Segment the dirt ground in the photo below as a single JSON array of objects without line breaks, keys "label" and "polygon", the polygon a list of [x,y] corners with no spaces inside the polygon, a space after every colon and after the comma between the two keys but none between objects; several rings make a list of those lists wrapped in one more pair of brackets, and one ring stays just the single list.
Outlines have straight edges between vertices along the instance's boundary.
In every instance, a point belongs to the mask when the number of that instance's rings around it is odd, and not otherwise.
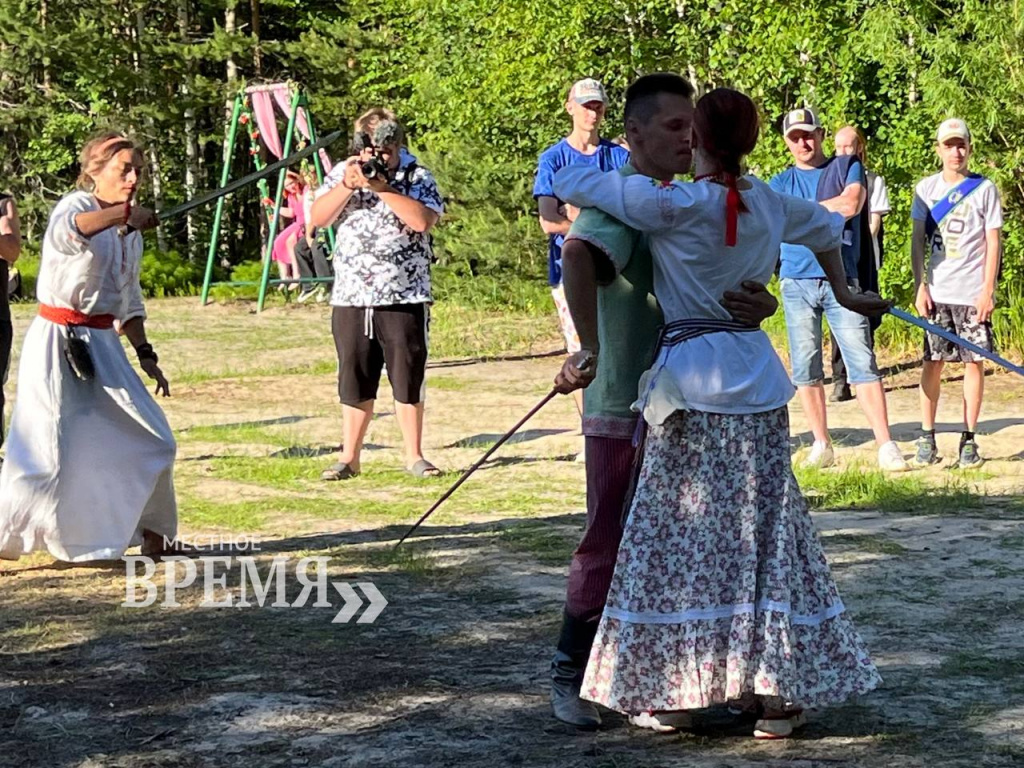
[{"label": "dirt ground", "polygon": [[[765,744],[712,713],[695,732],[663,737],[635,729],[611,712],[599,733],[573,733],[550,718],[546,678],[560,615],[568,558],[583,523],[584,465],[572,461],[582,444],[573,404],[564,397],[553,402],[473,477],[397,556],[391,545],[457,476],[419,482],[401,472],[400,439],[389,396],[380,398],[360,479],[328,486],[316,480],[340,434],[326,307],[275,307],[256,318],[243,305],[196,307],[194,300],[153,302],[150,325],[175,396],[163,403],[179,438],[177,476],[185,540],[259,543],[256,554],[222,547],[215,554],[255,554],[265,574],[273,557],[329,557],[332,582],[373,583],[389,602],[375,623],[330,623],[343,600],[333,593],[332,608],[204,608],[198,585],[178,592],[180,607],[125,608],[125,564],[67,568],[40,554],[0,567],[0,766],[130,767],[253,766],[618,768],[767,766],[897,768],[1024,766],[1024,505],[1024,416],[1018,403],[1022,382],[1005,374],[991,376],[978,442],[989,461],[981,472],[966,476],[945,466],[911,472],[931,489],[953,489],[944,505],[822,510],[813,513],[846,603],[884,677],[883,688],[854,702],[815,713],[799,739]],[[557,338],[547,324],[537,329],[536,344],[510,360],[438,360],[429,369],[426,444],[428,458],[452,471],[467,467],[546,392],[558,364]],[[855,402],[828,410],[841,467],[872,466],[875,448]],[[888,378],[893,434],[909,456],[919,419],[914,368]],[[940,415],[940,451],[955,453],[959,416],[958,381],[950,381]],[[791,406],[796,457],[810,441],[800,407]],[[17,308],[19,339],[30,316],[29,308]],[[232,570],[226,588],[237,597],[239,576]],[[288,600],[302,588],[291,579]]]}]

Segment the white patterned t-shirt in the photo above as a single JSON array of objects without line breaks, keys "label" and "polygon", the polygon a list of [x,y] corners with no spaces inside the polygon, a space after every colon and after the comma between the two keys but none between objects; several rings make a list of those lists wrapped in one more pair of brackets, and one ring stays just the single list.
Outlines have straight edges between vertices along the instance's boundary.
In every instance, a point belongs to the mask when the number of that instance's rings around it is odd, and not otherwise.
[{"label": "white patterned t-shirt", "polygon": [[[337,220],[335,248],[332,255],[335,278],[331,299],[332,306],[378,307],[397,304],[432,303],[430,268],[433,257],[430,234],[415,231],[406,225],[377,194],[367,189],[358,189],[352,194]],[[402,148],[398,167],[391,182],[392,187],[441,215],[443,211],[443,201],[433,176],[428,170],[418,165],[414,156]],[[342,182],[346,165],[340,162],[332,170],[316,193],[317,199]]]},{"label": "white patterned t-shirt", "polygon": [[[1003,228],[1003,218],[998,188],[986,178],[970,195],[962,199],[939,224],[939,231],[930,244],[926,279],[932,300],[939,303],[970,306],[976,302],[983,289],[987,246],[986,233],[990,230]],[[959,184],[944,181],[940,172],[917,183],[911,215],[914,220],[926,221],[932,208]]]}]

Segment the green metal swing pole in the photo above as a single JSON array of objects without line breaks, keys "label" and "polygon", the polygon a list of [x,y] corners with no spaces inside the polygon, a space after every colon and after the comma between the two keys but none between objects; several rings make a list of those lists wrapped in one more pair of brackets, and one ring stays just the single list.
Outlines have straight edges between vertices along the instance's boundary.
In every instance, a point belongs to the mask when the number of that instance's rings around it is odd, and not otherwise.
[{"label": "green metal swing pole", "polygon": [[[264,308],[271,264],[274,240],[277,233],[279,213],[284,192],[284,185],[288,169],[283,167],[279,173],[278,184],[275,200],[274,215],[270,225],[266,251],[264,255],[263,269],[259,294],[257,311],[261,312]],[[282,157],[288,157],[290,154],[298,107],[301,95],[297,89],[293,94],[291,104],[290,115]]]},{"label": "green metal swing pole", "polygon": [[[306,103],[306,116],[310,142],[314,144],[317,140],[317,135],[315,129],[311,110],[308,107],[308,103]],[[316,152],[313,156],[314,165],[316,172],[319,184],[322,185],[324,181],[324,172],[320,153]],[[334,228],[328,225],[327,230],[327,238],[332,254],[335,244]]]},{"label": "green metal swing pole", "polygon": [[[225,197],[218,198],[210,239],[207,262],[201,296],[201,306],[207,305],[211,283],[223,212],[226,201]],[[239,118],[242,106],[242,96],[240,93],[235,99],[224,160],[224,165],[221,178],[221,187],[226,186],[230,177],[230,167],[234,149]]]}]

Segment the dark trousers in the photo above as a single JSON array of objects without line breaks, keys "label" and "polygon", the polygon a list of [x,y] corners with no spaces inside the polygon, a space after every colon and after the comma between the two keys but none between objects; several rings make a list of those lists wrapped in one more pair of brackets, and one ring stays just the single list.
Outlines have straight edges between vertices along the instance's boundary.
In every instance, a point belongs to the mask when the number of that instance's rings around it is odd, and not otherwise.
[{"label": "dark trousers", "polygon": [[585,441],[587,501],[587,523],[585,531],[571,561],[567,589],[566,610],[569,615],[587,622],[597,622],[603,610],[614,571],[619,545],[622,537],[628,492],[630,488],[636,452],[631,440],[588,436]]},{"label": "dark trousers", "polygon": [[13,342],[13,326],[9,320],[0,319],[0,447],[4,441],[4,411],[5,399],[3,391],[3,387],[8,373]]},{"label": "dark trousers", "polygon": [[552,666],[552,679],[581,680],[613,577],[619,545],[621,541],[636,453],[632,440],[586,436],[585,441],[587,499],[587,523],[585,532],[571,560],[563,619],[556,656]]},{"label": "dark trousers", "polygon": [[302,278],[316,278],[333,277],[333,271],[325,256],[323,246],[318,242],[314,240],[314,246],[311,250],[308,243],[303,236],[296,244],[295,251],[296,261]]}]

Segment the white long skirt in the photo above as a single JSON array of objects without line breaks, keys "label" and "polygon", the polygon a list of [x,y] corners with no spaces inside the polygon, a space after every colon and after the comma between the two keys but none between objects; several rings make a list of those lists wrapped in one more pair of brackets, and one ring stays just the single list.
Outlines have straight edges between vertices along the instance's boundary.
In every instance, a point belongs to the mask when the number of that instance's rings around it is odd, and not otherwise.
[{"label": "white long skirt", "polygon": [[76,333],[88,343],[97,375],[87,383],[76,379],[63,355],[66,328],[37,317],[27,332],[22,349],[15,405],[0,482],[0,558],[13,559],[33,550],[45,550],[58,559],[71,562],[120,558],[128,547],[141,544],[144,529],[171,538],[176,534],[177,512],[172,475],[176,445],[166,417],[128,361],[116,331],[81,328]]}]

